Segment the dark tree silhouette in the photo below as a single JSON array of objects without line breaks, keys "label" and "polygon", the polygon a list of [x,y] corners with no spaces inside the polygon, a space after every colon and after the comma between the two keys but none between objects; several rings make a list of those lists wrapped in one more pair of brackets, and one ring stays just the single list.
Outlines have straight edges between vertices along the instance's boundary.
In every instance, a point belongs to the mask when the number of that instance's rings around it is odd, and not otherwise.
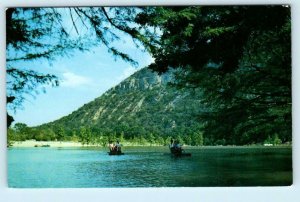
[{"label": "dark tree silhouette", "polygon": [[290,8],[285,6],[277,5],[275,6],[234,6],[148,7],[138,14],[136,21],[146,27],[150,25],[159,28],[162,33],[151,51],[156,61],[149,66],[154,70],[161,73],[173,68],[178,70],[175,82],[179,87],[200,88],[204,96],[202,102],[206,107],[206,112],[199,114],[199,121],[205,123],[204,136],[214,139],[224,139],[230,144],[249,144],[262,141],[269,136],[273,137],[277,132],[282,142],[291,141],[291,31]]}]

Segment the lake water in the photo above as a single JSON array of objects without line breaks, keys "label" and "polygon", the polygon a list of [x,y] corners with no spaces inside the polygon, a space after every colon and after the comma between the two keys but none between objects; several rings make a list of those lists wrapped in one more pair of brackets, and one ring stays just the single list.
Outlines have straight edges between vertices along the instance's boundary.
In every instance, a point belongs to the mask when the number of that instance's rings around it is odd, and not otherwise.
[{"label": "lake water", "polygon": [[126,155],[119,156],[109,156],[106,149],[102,148],[8,148],[8,182],[10,187],[31,188],[42,187],[66,187],[74,188],[105,187],[190,187],[213,186],[283,186],[292,184],[292,152],[291,147],[216,147],[186,148],[186,151],[192,153],[192,157],[184,157],[176,158],[169,155],[168,147],[126,147],[122,149]]}]

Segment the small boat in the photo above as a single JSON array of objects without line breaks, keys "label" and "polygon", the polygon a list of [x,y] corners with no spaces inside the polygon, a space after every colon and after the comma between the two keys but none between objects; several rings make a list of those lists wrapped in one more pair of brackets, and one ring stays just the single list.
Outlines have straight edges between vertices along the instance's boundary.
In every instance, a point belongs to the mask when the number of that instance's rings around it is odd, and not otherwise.
[{"label": "small boat", "polygon": [[124,153],[120,151],[111,151],[107,153],[110,155],[124,155]]}]

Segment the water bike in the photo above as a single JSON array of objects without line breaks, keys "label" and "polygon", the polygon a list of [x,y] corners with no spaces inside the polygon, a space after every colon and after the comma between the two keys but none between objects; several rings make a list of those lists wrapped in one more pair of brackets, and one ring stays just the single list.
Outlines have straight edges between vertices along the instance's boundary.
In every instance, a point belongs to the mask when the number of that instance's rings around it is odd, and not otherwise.
[{"label": "water bike", "polygon": [[124,155],[124,153],[120,151],[118,151],[112,150],[107,153],[110,155]]},{"label": "water bike", "polygon": [[193,154],[190,153],[187,153],[181,148],[170,147],[171,154],[175,157],[182,157],[186,156],[189,157]]}]

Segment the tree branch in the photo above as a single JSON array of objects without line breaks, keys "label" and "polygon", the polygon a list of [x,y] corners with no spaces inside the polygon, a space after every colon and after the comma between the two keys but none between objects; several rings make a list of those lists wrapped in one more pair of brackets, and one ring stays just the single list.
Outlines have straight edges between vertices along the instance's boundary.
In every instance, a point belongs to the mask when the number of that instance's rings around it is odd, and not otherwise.
[{"label": "tree branch", "polygon": [[111,24],[112,25],[116,28],[130,35],[135,38],[133,30],[129,29],[127,29],[114,23],[110,18],[107,13],[104,7],[101,7],[101,11],[102,10],[104,14],[107,19]]},{"label": "tree branch", "polygon": [[88,28],[83,19],[82,18],[81,14],[75,9],[77,8],[74,8],[74,10],[80,19],[83,25],[88,29]]},{"label": "tree branch", "polygon": [[73,17],[72,13],[71,8],[69,8],[70,16],[74,27],[78,35],[79,35],[79,33],[75,23]]}]

